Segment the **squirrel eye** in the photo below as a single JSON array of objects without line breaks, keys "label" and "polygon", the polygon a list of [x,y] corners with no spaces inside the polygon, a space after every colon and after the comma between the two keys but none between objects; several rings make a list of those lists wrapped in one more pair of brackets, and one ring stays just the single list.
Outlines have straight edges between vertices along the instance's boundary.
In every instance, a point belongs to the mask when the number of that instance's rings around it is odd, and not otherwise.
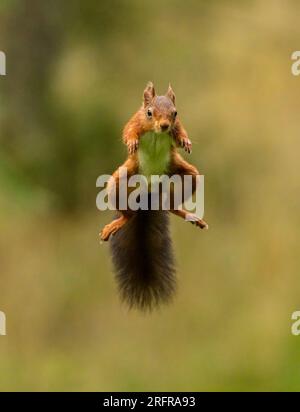
[{"label": "squirrel eye", "polygon": [[177,111],[174,111],[173,116],[174,114],[174,118],[176,118],[177,114]]},{"label": "squirrel eye", "polygon": [[150,119],[152,116],[152,112],[149,108],[147,111],[147,115]]}]

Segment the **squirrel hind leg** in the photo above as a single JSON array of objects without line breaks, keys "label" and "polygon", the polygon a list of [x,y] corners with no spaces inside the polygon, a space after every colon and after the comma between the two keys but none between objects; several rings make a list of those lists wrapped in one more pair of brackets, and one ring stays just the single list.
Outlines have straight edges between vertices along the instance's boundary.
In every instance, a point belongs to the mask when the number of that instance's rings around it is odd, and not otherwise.
[{"label": "squirrel hind leg", "polygon": [[172,209],[174,210],[170,210],[170,212],[182,218],[186,221],[191,223],[202,229],[208,229],[208,224],[202,219],[201,219],[198,217],[193,213],[187,212],[186,210],[180,209],[182,210]]},{"label": "squirrel hind leg", "polygon": [[194,224],[198,227],[202,229],[208,229],[208,224],[202,219],[198,218],[195,214],[191,213],[187,213],[185,217],[185,220]]},{"label": "squirrel hind leg", "polygon": [[123,213],[120,217],[114,220],[110,223],[105,226],[100,233],[100,239],[103,241],[108,241],[111,235],[112,236],[113,235],[119,230],[126,224],[130,217],[131,216],[123,215]]}]

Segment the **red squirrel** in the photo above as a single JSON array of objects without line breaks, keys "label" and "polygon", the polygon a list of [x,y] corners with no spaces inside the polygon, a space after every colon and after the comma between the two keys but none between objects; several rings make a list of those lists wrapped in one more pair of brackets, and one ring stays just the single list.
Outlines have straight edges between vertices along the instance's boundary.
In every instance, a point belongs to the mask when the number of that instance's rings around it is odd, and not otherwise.
[{"label": "red squirrel", "polygon": [[[100,233],[101,240],[106,241],[111,237],[111,247],[114,266],[121,296],[130,307],[136,307],[140,309],[151,309],[161,303],[168,302],[171,298],[175,289],[175,275],[173,255],[168,228],[168,213],[170,212],[189,221],[200,228],[208,228],[206,222],[195,215],[183,209],[178,209],[171,206],[170,210],[118,210],[118,218],[106,225]],[[127,169],[127,179],[136,174],[149,175],[178,175],[182,178],[186,175],[192,176],[192,192],[196,191],[196,178],[199,174],[197,169],[182,158],[177,151],[178,147],[183,148],[187,153],[191,153],[192,144],[178,116],[175,104],[175,95],[170,84],[165,96],[157,96],[153,85],[150,81],[144,90],[142,106],[131,118],[125,126],[123,132],[123,140],[128,150],[128,157],[122,167]],[[116,188],[116,204],[118,209],[118,193],[120,173],[120,167],[114,173],[108,183],[108,193],[112,187]]]}]

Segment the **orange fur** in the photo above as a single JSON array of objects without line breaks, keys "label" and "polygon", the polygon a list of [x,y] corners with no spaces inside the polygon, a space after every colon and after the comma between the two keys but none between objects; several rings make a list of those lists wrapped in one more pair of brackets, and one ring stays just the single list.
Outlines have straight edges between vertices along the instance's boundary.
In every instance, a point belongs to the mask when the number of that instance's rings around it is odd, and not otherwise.
[{"label": "orange fur", "polygon": [[[181,147],[190,154],[192,145],[187,133],[177,115],[175,104],[176,97],[170,85],[165,96],[156,96],[153,84],[150,82],[145,88],[143,96],[143,104],[140,108],[131,118],[125,126],[123,132],[123,142],[127,145],[128,151],[128,158],[122,166],[127,168],[127,172],[128,178],[134,174],[139,173],[139,165],[137,151],[140,139],[146,132],[151,131],[159,132],[165,129],[173,137],[176,147]],[[174,146],[171,150],[171,158],[169,167],[170,175],[176,174],[183,175],[193,175],[193,193],[196,189],[196,177],[199,173],[195,167],[184,160],[177,152]],[[125,224],[133,214],[130,210],[124,211],[122,209],[121,213],[125,218],[106,226],[103,230],[101,236],[103,240],[108,240],[109,236]],[[117,169],[108,184],[109,189],[114,182],[118,189],[119,181],[119,169]],[[181,217],[186,217],[186,214],[170,210],[174,213]],[[205,222],[201,221],[199,227],[206,226]],[[118,206],[118,190],[117,191],[116,205]]]}]

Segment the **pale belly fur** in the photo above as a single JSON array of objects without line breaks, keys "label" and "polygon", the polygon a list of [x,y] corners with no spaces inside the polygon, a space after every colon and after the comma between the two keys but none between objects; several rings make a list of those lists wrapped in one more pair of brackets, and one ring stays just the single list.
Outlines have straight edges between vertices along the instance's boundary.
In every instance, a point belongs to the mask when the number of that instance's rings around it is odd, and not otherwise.
[{"label": "pale belly fur", "polygon": [[138,151],[139,170],[139,174],[142,174],[149,179],[151,175],[158,175],[167,174],[169,167],[171,155],[171,150],[173,143],[173,139],[168,133],[162,133],[146,132],[140,139]]}]

